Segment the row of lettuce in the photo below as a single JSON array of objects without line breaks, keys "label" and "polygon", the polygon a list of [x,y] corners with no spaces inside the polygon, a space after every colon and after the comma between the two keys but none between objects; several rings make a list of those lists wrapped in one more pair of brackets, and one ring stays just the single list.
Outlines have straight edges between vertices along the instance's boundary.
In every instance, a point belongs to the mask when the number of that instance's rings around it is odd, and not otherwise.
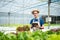
[{"label": "row of lettuce", "polygon": [[35,32],[25,31],[14,33],[4,34],[4,32],[0,32],[0,40],[60,40],[60,29],[51,29],[51,30],[44,32],[40,31],[42,30],[33,31]]}]

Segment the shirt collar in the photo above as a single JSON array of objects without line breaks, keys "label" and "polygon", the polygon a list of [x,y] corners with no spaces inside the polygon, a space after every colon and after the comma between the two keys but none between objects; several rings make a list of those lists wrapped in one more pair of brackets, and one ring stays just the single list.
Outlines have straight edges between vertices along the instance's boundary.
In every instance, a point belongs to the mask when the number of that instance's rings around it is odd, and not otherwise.
[{"label": "shirt collar", "polygon": [[35,18],[33,19],[39,19],[39,17]]}]

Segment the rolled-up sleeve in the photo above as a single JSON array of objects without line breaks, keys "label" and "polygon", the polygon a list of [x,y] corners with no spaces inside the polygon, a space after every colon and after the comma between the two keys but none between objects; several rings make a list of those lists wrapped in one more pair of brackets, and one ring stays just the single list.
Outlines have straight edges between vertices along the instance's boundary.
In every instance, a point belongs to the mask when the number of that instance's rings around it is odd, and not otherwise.
[{"label": "rolled-up sleeve", "polygon": [[30,24],[32,24],[33,20],[34,19],[31,19]]},{"label": "rolled-up sleeve", "polygon": [[44,20],[42,19],[40,19],[40,25],[42,26],[44,24]]}]

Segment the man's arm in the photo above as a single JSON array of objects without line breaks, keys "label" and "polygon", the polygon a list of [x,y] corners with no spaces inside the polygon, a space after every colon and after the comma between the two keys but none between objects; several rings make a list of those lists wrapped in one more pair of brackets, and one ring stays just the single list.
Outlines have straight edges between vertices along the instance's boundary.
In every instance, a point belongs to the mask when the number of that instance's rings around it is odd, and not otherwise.
[{"label": "man's arm", "polygon": [[34,19],[31,19],[30,24],[32,24],[33,20]]},{"label": "man's arm", "polygon": [[44,29],[44,20],[42,18],[40,21],[41,29]]}]

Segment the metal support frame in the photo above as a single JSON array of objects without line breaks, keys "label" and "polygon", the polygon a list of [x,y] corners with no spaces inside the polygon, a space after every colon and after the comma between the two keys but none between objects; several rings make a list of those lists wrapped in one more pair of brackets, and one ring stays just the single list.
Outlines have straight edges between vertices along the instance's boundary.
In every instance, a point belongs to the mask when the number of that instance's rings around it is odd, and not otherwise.
[{"label": "metal support frame", "polygon": [[[50,6],[51,0],[48,0],[48,18],[49,21],[50,14]],[[50,22],[48,21],[48,30],[50,27]]]},{"label": "metal support frame", "polygon": [[10,12],[8,12],[8,24],[10,27]]}]

